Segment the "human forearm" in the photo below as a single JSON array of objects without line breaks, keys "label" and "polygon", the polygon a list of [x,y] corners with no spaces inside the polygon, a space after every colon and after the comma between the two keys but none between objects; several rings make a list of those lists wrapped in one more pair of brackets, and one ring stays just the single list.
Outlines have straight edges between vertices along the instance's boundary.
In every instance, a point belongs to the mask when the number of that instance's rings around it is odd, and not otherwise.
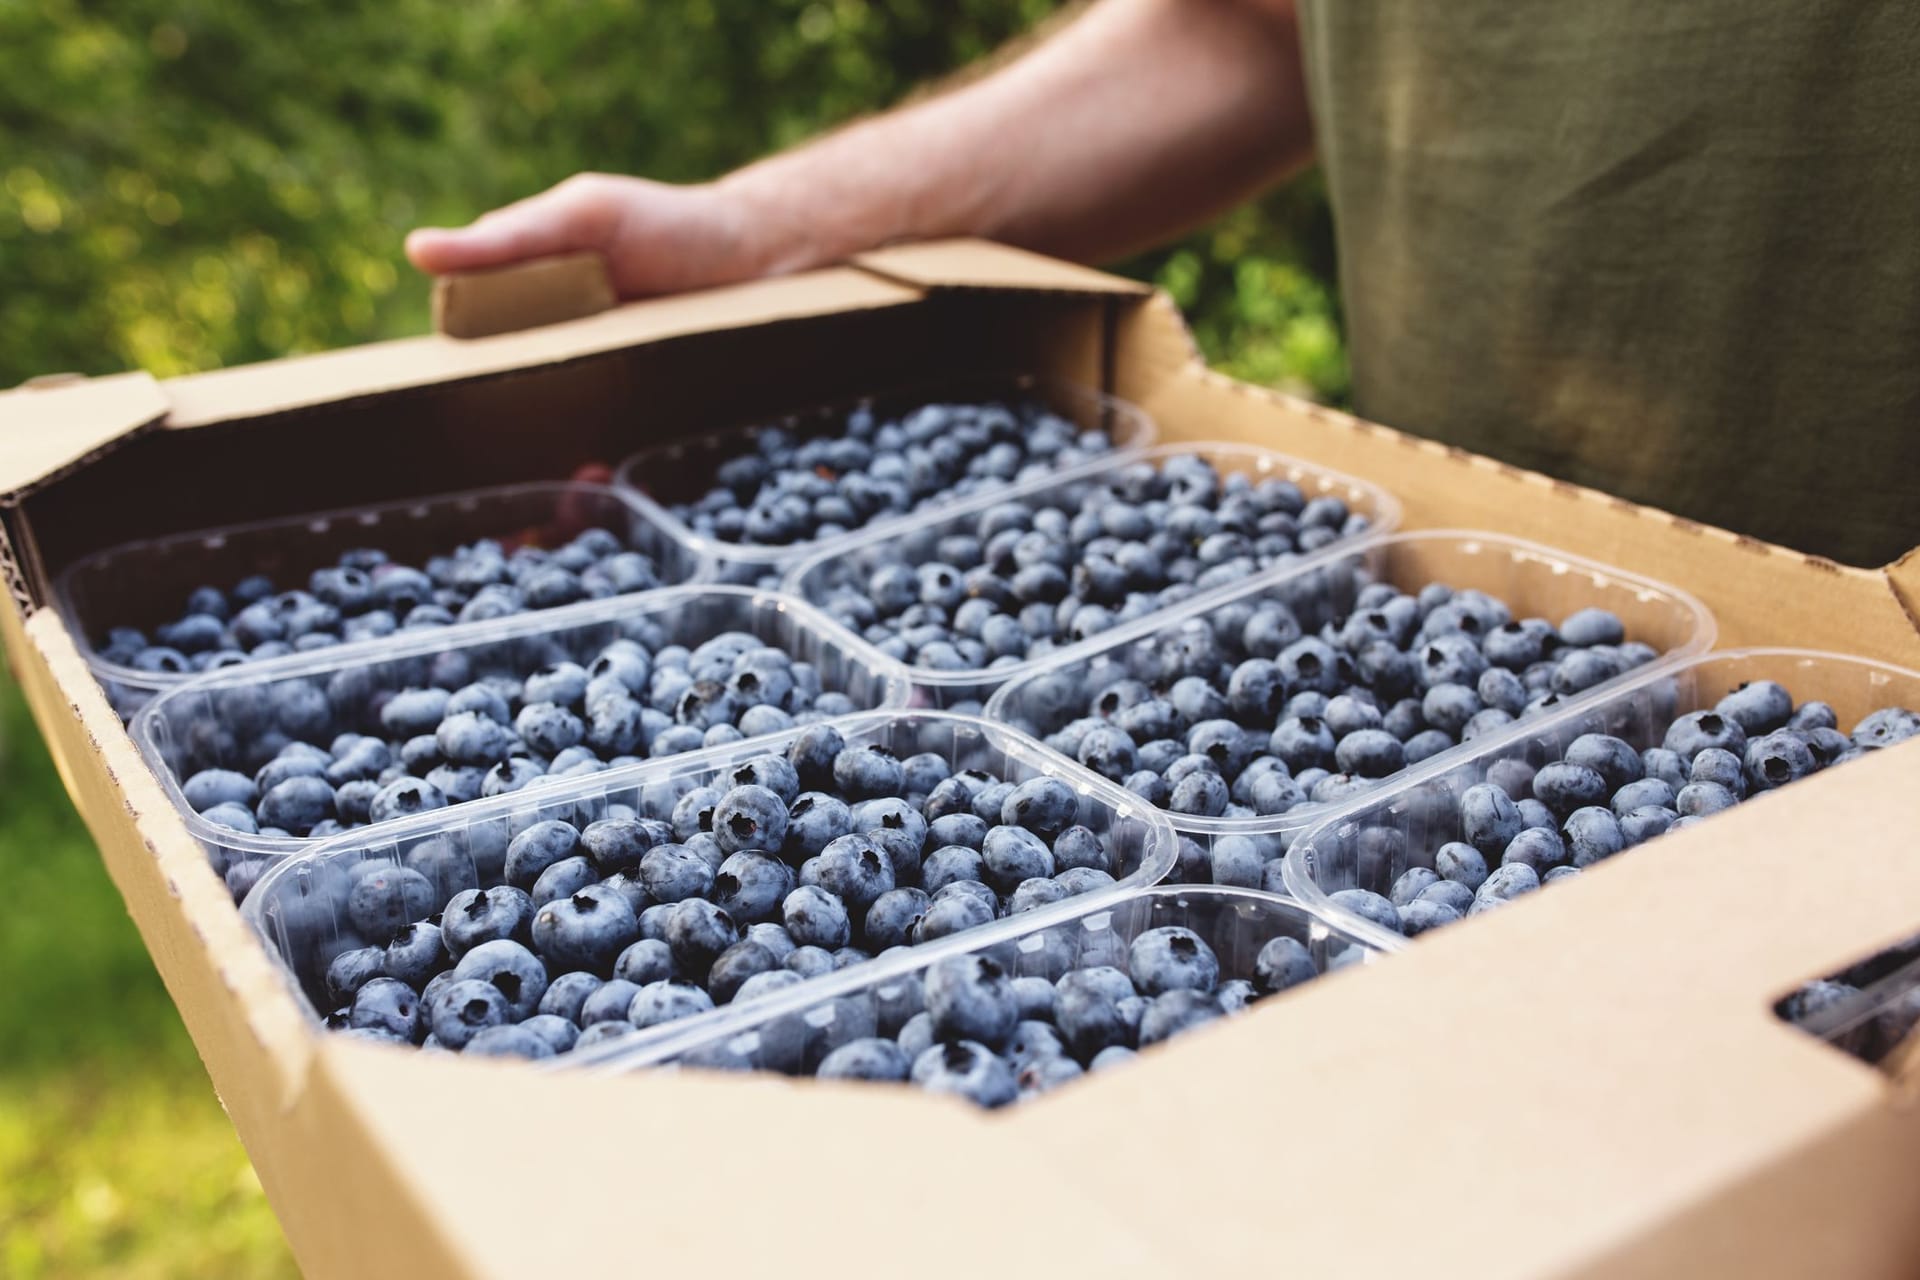
[{"label": "human forearm", "polygon": [[1068,257],[1097,261],[1122,255],[1192,227],[1302,166],[1311,156],[1312,138],[1291,3],[1262,7],[1236,0],[1106,0],[1061,34],[1008,68],[952,94],[862,123],[734,173],[718,185],[753,208],[771,270],[804,267],[889,241],[967,234],[985,236]]},{"label": "human forearm", "polygon": [[408,238],[408,254],[421,269],[437,273],[482,269],[557,253],[588,249],[604,255],[614,288],[626,298],[673,292],[812,267],[894,240],[977,234],[1084,261],[1108,260],[1196,225],[1305,163],[1311,152],[1311,131],[1301,74],[1293,0],[1105,0],[1028,56],[964,89],[852,126],[712,183],[678,187],[632,177],[585,174],[454,230],[422,229]]}]

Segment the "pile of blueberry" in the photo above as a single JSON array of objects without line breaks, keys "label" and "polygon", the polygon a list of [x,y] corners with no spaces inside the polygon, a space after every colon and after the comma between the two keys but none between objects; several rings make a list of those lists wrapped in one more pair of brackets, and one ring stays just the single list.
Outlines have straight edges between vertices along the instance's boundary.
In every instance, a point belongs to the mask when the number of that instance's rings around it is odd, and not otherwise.
[{"label": "pile of blueberry", "polygon": [[894,418],[883,418],[868,407],[856,408],[831,430],[804,437],[781,426],[756,431],[753,451],[729,458],[714,471],[712,489],[697,501],[670,506],[671,512],[698,533],[732,544],[781,547],[843,534],[880,520],[1092,460],[1114,448],[1105,430],[1084,430],[1037,402],[929,403]]},{"label": "pile of blueberry", "polygon": [[[410,683],[392,678],[387,664],[350,667],[327,676],[218,688],[189,703],[192,723],[172,726],[186,803],[215,825],[249,834],[316,838],[534,785],[781,731],[857,709],[846,693],[823,690],[819,670],[745,632],[722,633],[693,649],[665,643],[657,625],[647,620],[587,660],[532,664],[526,675],[476,674],[466,651],[446,650],[424,664],[397,663]],[[224,869],[237,898],[259,877],[258,864]]]},{"label": "pile of blueberry", "polygon": [[662,584],[655,562],[604,528],[590,528],[552,551],[528,545],[508,551],[498,541],[482,540],[416,567],[396,563],[377,548],[344,551],[335,565],[313,571],[304,588],[283,590],[267,575],[249,576],[227,590],[205,585],[189,593],[182,616],[147,633],[130,627],[112,628],[99,648],[100,656],[113,663],[154,674],[181,675],[337,645],[660,588]]},{"label": "pile of blueberry", "polygon": [[399,864],[366,862],[334,886],[299,897],[300,881],[265,906],[296,968],[335,1025],[372,1037],[477,1052],[542,1057],[763,995],[897,948],[926,942],[1114,884],[1120,858],[1111,841],[1078,822],[1080,800],[1066,783],[1042,775],[1017,784],[977,769],[953,771],[941,754],[898,757],[880,745],[847,745],[833,726],[818,723],[797,734],[785,753],[754,756],[675,798],[606,807],[600,817],[530,821],[510,836],[479,823],[457,841],[434,836],[411,847]]},{"label": "pile of blueberry", "polygon": [[1293,482],[1275,477],[1257,481],[1244,472],[1220,473],[1205,457],[1185,454],[1127,466],[1102,479],[1050,490],[951,522],[932,546],[910,537],[880,551],[886,562],[864,564],[865,579],[834,588],[820,603],[826,612],[888,654],[915,667],[959,671],[1001,668],[1041,656],[1255,572],[1284,564],[1366,528],[1367,520],[1333,495],[1308,499]]},{"label": "pile of blueberry", "polygon": [[[1260,948],[1250,977],[1227,977],[1217,953],[1199,933],[1181,925],[1146,929],[1127,942],[1112,931],[1101,936],[1107,945],[1044,967],[1060,976],[1016,976],[990,954],[947,957],[920,973],[883,981],[864,992],[835,999],[826,1015],[773,1018],[752,1036],[719,1043],[683,1056],[685,1065],[727,1069],[762,1069],[829,1079],[907,1082],[992,1108],[1033,1097],[1083,1076],[1128,1062],[1136,1052],[1320,976],[1312,951],[1289,935],[1271,938]],[[1061,929],[1038,935],[1049,952],[1070,951]],[[1347,947],[1329,967],[1361,958],[1362,952]]]},{"label": "pile of blueberry", "polygon": [[[1773,681],[1755,681],[1733,690],[1712,707],[1674,719],[1659,746],[1640,751],[1621,738],[1595,733],[1577,737],[1557,760],[1537,768],[1520,759],[1501,759],[1489,765],[1486,781],[1464,791],[1452,815],[1460,838],[1437,847],[1429,865],[1413,865],[1399,874],[1385,896],[1358,887],[1331,893],[1332,902],[1391,931],[1411,937],[1501,905],[1672,830],[1682,829],[1748,798],[1920,734],[1920,713],[1891,707],[1868,714],[1848,734],[1839,731],[1833,708],[1815,700],[1796,706],[1788,690]],[[1396,828],[1361,830],[1353,855],[1373,869],[1409,866],[1405,835]]]},{"label": "pile of blueberry", "polygon": [[[1626,640],[1621,620],[1603,609],[1584,609],[1555,624],[1539,617],[1516,619],[1507,606],[1483,592],[1430,585],[1414,596],[1377,582],[1361,588],[1350,612],[1334,611],[1326,597],[1295,591],[1293,605],[1275,596],[1233,603],[1142,640],[1112,660],[1101,660],[1037,678],[1021,695],[1026,714],[1040,707],[1045,742],[1165,810],[1209,819],[1281,815],[1301,805],[1342,801],[1441,751],[1541,711],[1657,656],[1650,646]],[[1259,888],[1263,859],[1245,840],[1214,852],[1213,881]]]}]

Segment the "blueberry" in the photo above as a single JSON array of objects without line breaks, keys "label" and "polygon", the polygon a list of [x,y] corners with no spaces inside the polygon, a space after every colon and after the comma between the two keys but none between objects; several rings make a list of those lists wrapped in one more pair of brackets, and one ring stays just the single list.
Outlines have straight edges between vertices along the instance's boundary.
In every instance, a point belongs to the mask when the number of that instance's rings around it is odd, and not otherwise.
[{"label": "blueberry", "polygon": [[1675,811],[1683,817],[1705,817],[1732,807],[1739,803],[1739,798],[1722,785],[1712,782],[1689,783],[1679,792],[1673,803]]},{"label": "blueberry", "polygon": [[410,986],[391,977],[373,977],[360,986],[352,998],[347,1025],[355,1030],[376,1030],[396,1039],[411,1043],[421,1039],[423,1016],[420,997]]},{"label": "blueberry", "polygon": [[335,789],[320,777],[294,776],[279,782],[261,796],[257,813],[263,826],[276,827],[296,835],[305,835],[321,822],[335,816]]},{"label": "blueberry", "polygon": [[982,882],[986,875],[985,859],[980,851],[964,846],[955,845],[938,848],[925,859],[922,868],[922,886],[930,893],[937,894],[948,885],[957,882]]},{"label": "blueberry", "polygon": [[1563,830],[1571,865],[1577,868],[1584,868],[1624,850],[1627,843],[1616,814],[1606,807],[1588,806],[1574,810],[1565,820]]},{"label": "blueberry", "polygon": [[556,1016],[573,1023],[580,1023],[585,1001],[605,984],[598,976],[580,971],[573,971],[553,977],[539,1003],[538,1012],[540,1016]]},{"label": "blueberry", "polygon": [[1144,1013],[1138,1030],[1138,1041],[1142,1047],[1168,1039],[1225,1015],[1225,1011],[1213,994],[1193,989],[1173,989],[1155,997]]},{"label": "blueberry", "polygon": [[868,746],[843,749],[834,759],[832,770],[833,782],[844,796],[853,800],[902,795],[905,781],[904,769],[899,760],[883,746],[873,744]]},{"label": "blueberry", "polygon": [[616,959],[613,968],[613,977],[633,984],[637,987],[673,978],[676,972],[669,945],[662,940],[643,938],[627,946]]},{"label": "blueberry", "polygon": [[369,821],[377,823],[440,809],[446,807],[446,798],[437,788],[421,780],[410,778],[401,778],[384,785],[369,803]]},{"label": "blueberry", "polygon": [[406,982],[417,989],[423,988],[427,982],[447,965],[449,958],[439,926],[427,921],[418,921],[398,931],[386,946],[382,959],[384,974]]},{"label": "blueberry", "polygon": [[1188,774],[1173,786],[1167,805],[1173,812],[1199,816],[1216,817],[1225,813],[1230,799],[1228,785],[1218,773],[1202,770]]},{"label": "blueberry", "polygon": [[1387,898],[1363,889],[1350,888],[1337,891],[1329,896],[1329,901],[1334,905],[1391,932],[1398,932],[1400,925],[1399,911]]},{"label": "blueberry", "polygon": [[617,978],[604,983],[589,994],[582,1003],[579,1019],[582,1028],[603,1024],[619,1024],[627,1021],[631,1005],[641,988],[630,981]]},{"label": "blueberry", "polygon": [[327,966],[324,982],[328,996],[335,1005],[350,1004],[359,990],[374,978],[386,977],[385,950],[380,947],[361,947],[341,952]]},{"label": "blueberry", "polygon": [[1006,1043],[1018,1021],[1019,1007],[1010,978],[998,963],[986,956],[968,955],[947,958],[929,967],[924,980],[926,1006],[936,1038],[944,1042],[974,1041],[994,1047]]},{"label": "blueberry", "polygon": [[1500,855],[1523,827],[1519,811],[1506,792],[1496,785],[1482,783],[1470,788],[1460,797],[1459,810],[1464,840],[1487,858]]},{"label": "blueberry", "polygon": [[223,769],[209,769],[193,774],[182,786],[182,792],[189,806],[201,814],[220,804],[234,804],[251,809],[258,795],[254,780],[243,774]]},{"label": "blueberry", "polygon": [[907,1080],[912,1064],[905,1051],[893,1040],[876,1037],[865,1037],[841,1045],[823,1058],[816,1072],[817,1078],[895,1082]]},{"label": "blueberry", "polygon": [[600,882],[600,877],[586,858],[577,855],[562,860],[545,869],[536,880],[530,891],[530,896],[536,909],[554,900],[570,896],[578,890]]},{"label": "blueberry", "polygon": [[1747,737],[1739,723],[1714,711],[1700,711],[1681,716],[1667,729],[1663,746],[1689,762],[1703,750],[1717,748],[1744,757]]},{"label": "blueberry", "polygon": [[768,788],[756,785],[742,785],[727,791],[715,808],[711,828],[722,849],[731,854],[751,849],[778,851],[785,840],[789,819],[787,807],[781,796]]},{"label": "blueberry", "polygon": [[529,941],[534,908],[530,896],[523,890],[507,886],[496,886],[485,890],[471,889],[455,894],[446,904],[440,919],[442,939],[449,954],[457,960],[472,948],[495,939],[513,939],[524,942]]},{"label": "blueberry", "polygon": [[563,970],[579,969],[597,973],[609,973],[613,960],[639,936],[638,921],[624,896],[600,884],[581,889],[569,897],[545,904],[534,913],[531,930],[534,946],[550,966]]},{"label": "blueberry", "polygon": [[433,909],[435,901],[432,885],[421,874],[404,867],[372,866],[356,879],[347,896],[346,914],[354,929],[364,937],[384,945],[412,922],[424,919]]},{"label": "blueberry", "polygon": [[884,851],[872,841],[861,835],[847,835],[834,840],[820,854],[804,863],[800,871],[800,883],[818,885],[841,898],[851,913],[864,913],[881,894],[895,887],[892,863]]},{"label": "blueberry", "polygon": [[745,983],[756,976],[777,970],[780,964],[771,951],[757,942],[743,939],[722,952],[714,961],[707,974],[706,986],[715,1004],[729,1003]]},{"label": "blueberry", "polygon": [[1389,733],[1379,729],[1363,729],[1349,734],[1340,740],[1336,750],[1336,761],[1341,771],[1369,778],[1382,778],[1398,772],[1406,766],[1404,745]]},{"label": "blueberry", "polygon": [[676,905],[668,921],[666,938],[678,971],[692,979],[704,978],[713,962],[740,939],[740,926],[727,912],[710,902],[697,898],[689,898]]},{"label": "blueberry", "polygon": [[1135,938],[1129,949],[1129,964],[1135,986],[1145,995],[1157,996],[1169,990],[1182,989],[1210,992],[1216,987],[1220,974],[1219,963],[1211,948],[1193,931],[1177,926],[1169,926],[1146,931]]},{"label": "blueberry", "polygon": [[1679,817],[1673,810],[1656,806],[1642,806],[1622,816],[1620,824],[1623,836],[1629,846],[1639,844],[1665,833]]},{"label": "blueberry", "polygon": [[548,986],[546,967],[524,946],[512,940],[497,940],[484,943],[466,952],[453,969],[455,982],[474,980],[490,983],[506,998],[510,1021],[518,1022],[532,1016],[539,1008]]},{"label": "blueberry", "polygon": [[715,1007],[711,996],[694,984],[666,980],[666,983],[650,983],[636,991],[626,1010],[626,1018],[640,1031],[667,1023],[676,1023],[685,1017],[697,1017]]},{"label": "blueberry", "polygon": [[1613,795],[1611,806],[1616,816],[1623,817],[1634,809],[1650,806],[1670,808],[1674,806],[1676,794],[1673,788],[1661,779],[1642,779],[1619,788]]},{"label": "blueberry", "polygon": [[932,1092],[956,1095],[988,1108],[1004,1106],[1018,1097],[1018,1088],[1009,1066],[984,1045],[965,1040],[928,1047],[914,1062],[909,1075],[915,1084]]},{"label": "blueberry", "polygon": [[929,897],[922,889],[908,887],[890,890],[880,895],[868,909],[864,923],[864,938],[868,947],[878,949],[911,944],[917,928],[931,905]]},{"label": "blueberry", "polygon": [[1562,621],[1557,631],[1566,645],[1583,648],[1599,645],[1619,645],[1625,640],[1625,629],[1619,618],[1610,612],[1602,609],[1589,607],[1579,610]]},{"label": "blueberry", "polygon": [[1586,734],[1576,738],[1569,746],[1562,757],[1564,763],[1590,769],[1600,776],[1609,793],[1643,780],[1646,772],[1644,759],[1631,745],[1619,738],[1600,734]]},{"label": "blueberry", "polygon": [[788,747],[788,759],[795,769],[802,787],[817,789],[830,786],[835,782],[835,768],[838,757],[845,749],[844,739],[830,725],[812,725],[800,733]]},{"label": "blueberry", "polygon": [[1282,935],[1265,942],[1254,959],[1254,983],[1261,992],[1276,993],[1300,985],[1318,976],[1318,969],[1308,948],[1296,939]]},{"label": "blueberry", "polygon": [[1745,773],[1749,789],[1754,792],[1778,787],[1805,777],[1814,772],[1819,766],[1805,739],[1796,731],[1782,729],[1750,740],[1745,751]]},{"label": "blueberry", "polygon": [[834,971],[835,966],[832,953],[821,948],[812,946],[800,946],[783,961],[784,968],[805,978],[817,977]]},{"label": "blueberry", "polygon": [[529,1060],[552,1058],[557,1052],[550,1038],[524,1025],[505,1025],[486,1028],[475,1035],[468,1043],[463,1051],[467,1056],[492,1057],[508,1057]]},{"label": "blueberry", "polygon": [[507,847],[504,866],[505,878],[510,885],[530,890],[547,868],[577,854],[580,841],[578,830],[569,823],[555,819],[533,823],[513,837]]},{"label": "blueberry", "polygon": [[[1022,882],[1032,878],[1053,876],[1055,868],[1053,853],[1043,838],[1025,827],[1008,825],[990,829],[983,843],[982,855],[988,882],[1003,893],[1010,893]],[[1010,796],[1007,811],[1012,812],[1017,800]]]},{"label": "blueberry", "polygon": [[1578,808],[1606,803],[1609,793],[1605,779],[1597,772],[1587,767],[1561,762],[1544,766],[1536,774],[1532,783],[1535,797],[1557,815],[1568,815]]},{"label": "blueberry", "polygon": [[489,982],[474,980],[454,980],[437,992],[427,1009],[428,1026],[434,1039],[447,1049],[462,1050],[481,1030],[508,1024],[510,1015],[509,1003],[503,994]]},{"label": "blueberry", "polygon": [[1497,908],[1513,898],[1538,889],[1539,878],[1533,867],[1517,862],[1501,866],[1492,873],[1476,893],[1474,903],[1468,914],[1480,913]]},{"label": "blueberry", "polygon": [[1501,866],[1522,862],[1541,874],[1566,862],[1569,856],[1564,839],[1557,827],[1527,827],[1516,835],[1503,852]]},{"label": "blueberry", "polygon": [[780,914],[783,901],[794,887],[794,872],[787,865],[771,855],[755,851],[744,851],[730,855],[720,866],[712,881],[712,901],[736,921],[748,924],[770,921]]}]

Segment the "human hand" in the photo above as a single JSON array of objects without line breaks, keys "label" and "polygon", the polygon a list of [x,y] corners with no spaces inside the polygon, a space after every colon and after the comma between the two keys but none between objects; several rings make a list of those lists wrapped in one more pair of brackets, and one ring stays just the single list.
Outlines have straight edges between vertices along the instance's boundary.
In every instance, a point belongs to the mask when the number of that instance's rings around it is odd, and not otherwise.
[{"label": "human hand", "polygon": [[542,257],[581,251],[598,252],[605,258],[610,284],[622,299],[699,289],[817,264],[803,241],[776,209],[760,207],[749,192],[725,183],[679,186],[623,176],[583,172],[542,193],[485,214],[464,229],[419,228],[408,235],[405,252],[418,269],[434,275],[504,266]]}]

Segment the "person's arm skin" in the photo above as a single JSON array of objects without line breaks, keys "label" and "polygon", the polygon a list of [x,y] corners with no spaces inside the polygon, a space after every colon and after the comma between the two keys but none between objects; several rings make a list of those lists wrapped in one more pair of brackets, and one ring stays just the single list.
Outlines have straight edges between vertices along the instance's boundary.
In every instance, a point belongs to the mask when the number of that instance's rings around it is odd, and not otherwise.
[{"label": "person's arm skin", "polygon": [[422,229],[409,236],[407,250],[416,267],[434,274],[485,268],[568,251],[595,250],[606,255],[614,287],[625,298],[666,293],[813,267],[892,241],[974,234],[1085,262],[1110,260],[1195,227],[1307,164],[1313,149],[1293,0],[1103,0],[1065,30],[1016,62],[964,89],[860,123],[707,184],[676,187],[635,178],[584,173],[458,230]]}]

